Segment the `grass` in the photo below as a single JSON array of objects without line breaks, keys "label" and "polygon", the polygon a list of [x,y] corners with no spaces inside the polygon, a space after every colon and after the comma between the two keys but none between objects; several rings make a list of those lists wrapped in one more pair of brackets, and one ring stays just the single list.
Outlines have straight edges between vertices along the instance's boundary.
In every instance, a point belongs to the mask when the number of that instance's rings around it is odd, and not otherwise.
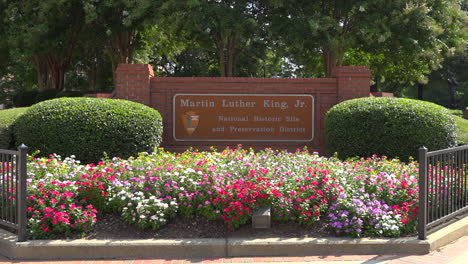
[{"label": "grass", "polygon": [[463,145],[464,145],[468,144],[468,120],[463,118],[463,111],[458,109],[447,109],[453,116],[455,120],[458,129],[457,134],[457,138],[458,144]]},{"label": "grass", "polygon": [[457,139],[459,144],[468,144],[468,120],[458,116],[454,116],[458,128]]},{"label": "grass", "polygon": [[447,109],[451,114],[459,117],[463,117],[463,113],[462,110],[458,109]]},{"label": "grass", "polygon": [[22,108],[16,108],[4,110],[0,110],[0,149],[7,149],[12,147],[13,137],[11,129],[11,125],[12,125],[15,119],[25,112],[25,111],[29,108],[26,107]]}]

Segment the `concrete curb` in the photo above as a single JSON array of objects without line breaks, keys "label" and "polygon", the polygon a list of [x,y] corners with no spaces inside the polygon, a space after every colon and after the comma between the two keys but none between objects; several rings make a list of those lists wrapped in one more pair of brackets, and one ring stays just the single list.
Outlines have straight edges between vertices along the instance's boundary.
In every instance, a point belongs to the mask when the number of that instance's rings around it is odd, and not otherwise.
[{"label": "concrete curb", "polygon": [[176,239],[172,240],[164,239],[138,240],[35,240],[24,242],[16,242],[16,235],[0,229],[0,253],[11,260],[32,260],[83,259],[149,258],[185,258],[208,257],[233,257],[256,256],[297,256],[330,255],[403,254],[426,254],[468,234],[468,215],[429,235],[426,241],[419,240],[415,237],[390,239],[378,239],[364,238],[360,239],[342,238],[278,238],[256,239],[229,238],[221,239]]}]

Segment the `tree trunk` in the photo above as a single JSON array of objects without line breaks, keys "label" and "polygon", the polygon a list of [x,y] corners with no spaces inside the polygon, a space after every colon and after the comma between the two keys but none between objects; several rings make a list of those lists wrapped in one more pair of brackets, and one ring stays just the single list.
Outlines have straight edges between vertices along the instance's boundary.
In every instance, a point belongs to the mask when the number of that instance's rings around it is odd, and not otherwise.
[{"label": "tree trunk", "polygon": [[336,61],[335,54],[332,52],[327,50],[323,50],[322,56],[323,60],[323,65],[324,69],[325,77],[331,77],[333,71],[336,66]]},{"label": "tree trunk", "polygon": [[322,49],[322,53],[324,72],[326,77],[328,78],[332,76],[333,71],[337,66],[341,66],[342,58],[343,60],[344,51],[344,47],[341,47],[338,43],[334,48],[330,47]]},{"label": "tree trunk", "polygon": [[94,61],[93,62],[87,70],[86,73],[88,77],[88,85],[89,83],[88,89],[91,91],[96,92],[97,90],[97,63],[98,62]]},{"label": "tree trunk", "polygon": [[61,56],[51,52],[46,56],[46,60],[48,71],[50,78],[51,82],[50,89],[54,89],[58,91],[62,91],[64,88],[64,80],[65,74],[68,68],[68,62],[66,58],[62,58]]},{"label": "tree trunk", "polygon": [[45,56],[38,55],[34,55],[33,58],[33,63],[35,68],[39,86],[39,91],[44,91],[51,88],[49,86],[50,82],[50,78],[48,70]]},{"label": "tree trunk", "polygon": [[109,56],[111,60],[113,77],[115,83],[115,71],[119,63],[131,63],[133,59],[134,42],[135,36],[135,30],[131,30],[133,31],[121,32],[118,34],[108,42],[108,46],[107,51]]},{"label": "tree trunk", "polygon": [[417,96],[418,100],[423,100],[423,92],[424,84],[420,83],[418,83],[417,86]]},{"label": "tree trunk", "polygon": [[222,77],[226,77],[226,66],[225,59],[224,44],[222,40],[220,39],[216,41],[215,41],[217,49],[218,63],[219,63],[220,71],[220,76]]},{"label": "tree trunk", "polygon": [[234,34],[229,40],[228,43],[227,51],[228,55],[227,64],[227,69],[226,76],[229,77],[233,77],[234,75],[235,64],[236,46],[236,38]]},{"label": "tree trunk", "polygon": [[379,83],[378,78],[375,78],[375,80],[374,84],[370,86],[370,92],[378,92],[378,85]]}]

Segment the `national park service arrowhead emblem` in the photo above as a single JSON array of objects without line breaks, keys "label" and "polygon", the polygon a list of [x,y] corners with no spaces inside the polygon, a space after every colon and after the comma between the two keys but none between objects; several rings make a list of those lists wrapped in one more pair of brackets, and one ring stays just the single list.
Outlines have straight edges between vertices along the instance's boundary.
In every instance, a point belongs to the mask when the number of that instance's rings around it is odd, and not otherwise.
[{"label": "national park service arrowhead emblem", "polygon": [[182,116],[183,122],[183,124],[188,134],[190,135],[195,131],[198,126],[199,122],[199,116],[196,112],[192,111],[187,111],[189,112],[185,112]]}]

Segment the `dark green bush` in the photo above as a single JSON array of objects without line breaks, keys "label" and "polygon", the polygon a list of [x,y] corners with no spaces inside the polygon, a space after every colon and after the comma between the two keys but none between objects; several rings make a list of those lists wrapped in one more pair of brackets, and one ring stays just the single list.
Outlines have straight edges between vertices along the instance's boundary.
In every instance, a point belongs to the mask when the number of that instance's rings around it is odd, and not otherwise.
[{"label": "dark green bush", "polygon": [[38,103],[43,101],[52,99],[56,98],[59,91],[54,89],[49,90],[39,91],[36,97],[36,103]]},{"label": "dark green bush", "polygon": [[27,107],[32,105],[36,102],[36,98],[38,94],[38,91],[36,90],[26,90],[18,93],[13,97],[13,103],[15,107]]},{"label": "dark green bush", "polygon": [[456,146],[457,130],[453,116],[443,107],[432,103],[417,100],[394,98],[360,98],[343,102],[332,107],[328,112],[326,118],[326,139],[329,153],[337,152],[340,158],[347,158],[357,156],[368,157],[374,154],[400,158],[407,161],[410,156],[417,158],[418,147],[425,146],[430,150],[435,150]]},{"label": "dark green bush", "polygon": [[17,142],[21,142],[30,147],[31,151],[40,150],[43,156],[54,153],[64,156],[74,155],[83,162],[96,162],[104,156],[104,151],[110,157],[116,157],[127,158],[140,152],[151,151],[160,144],[162,132],[162,120],[160,115],[156,110],[138,103],[122,100],[87,98],[62,98],[45,101],[34,105],[15,122],[15,133]]},{"label": "dark green bush", "polygon": [[84,93],[80,91],[64,91],[66,90],[59,92],[56,96],[56,98],[67,97],[83,97]]},{"label": "dark green bush", "polygon": [[13,130],[12,126],[15,120],[27,110],[27,108],[12,108],[14,109],[0,110],[0,149],[16,149],[21,144],[16,144],[14,140]]}]

